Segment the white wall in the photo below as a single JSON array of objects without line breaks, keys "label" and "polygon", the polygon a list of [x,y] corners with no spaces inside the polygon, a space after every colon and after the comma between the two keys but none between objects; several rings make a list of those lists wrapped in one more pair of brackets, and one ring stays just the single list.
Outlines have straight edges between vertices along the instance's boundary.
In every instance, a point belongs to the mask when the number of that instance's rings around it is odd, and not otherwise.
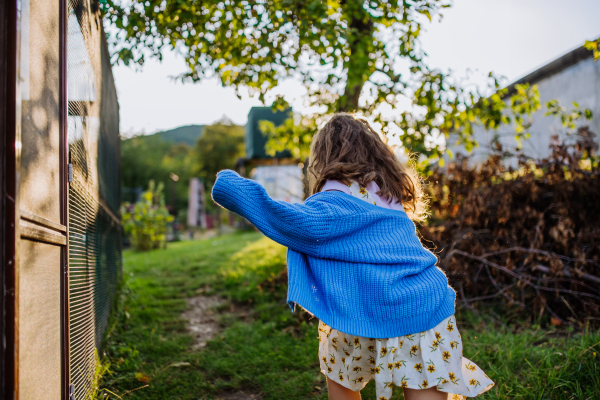
[{"label": "white wall", "polygon": [[[558,134],[564,135],[566,129],[562,127],[560,119],[552,116],[545,116],[547,109],[545,105],[549,100],[558,99],[562,105],[569,110],[573,107],[572,103],[577,102],[582,109],[589,108],[593,113],[593,121],[583,121],[579,125],[589,125],[591,129],[596,135],[596,141],[600,141],[600,61],[595,62],[591,57],[556,74],[537,82],[542,109],[532,115],[533,123],[530,129],[531,139],[523,141],[523,150],[527,155],[537,158],[543,158],[549,155],[549,147],[551,135]],[[475,131],[475,136],[480,145],[473,152],[475,162],[483,160],[488,152],[486,147],[490,142],[495,134],[500,134],[502,144],[508,148],[514,148],[516,144],[514,131],[507,127],[502,127],[498,130],[492,131],[486,131],[478,126]],[[467,153],[461,146],[451,145],[457,138],[450,138],[448,142],[451,150],[455,153],[459,152]]]},{"label": "white wall", "polygon": [[292,203],[301,203],[303,198],[303,190],[302,169],[296,165],[286,165],[282,166],[262,166],[255,168],[252,172],[251,178],[255,180],[264,187],[271,198]]}]

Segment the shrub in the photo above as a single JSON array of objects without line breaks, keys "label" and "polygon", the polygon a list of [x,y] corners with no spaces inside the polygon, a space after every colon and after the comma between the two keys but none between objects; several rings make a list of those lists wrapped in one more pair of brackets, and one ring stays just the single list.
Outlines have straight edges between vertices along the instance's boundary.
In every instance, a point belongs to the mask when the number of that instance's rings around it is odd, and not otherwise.
[{"label": "shrub", "polygon": [[[536,319],[546,316],[543,320],[558,325],[566,324],[580,329],[590,325],[598,326],[600,319],[600,208],[596,206],[600,195],[600,161],[593,133],[586,127],[582,127],[561,142],[556,135],[552,140],[550,157],[542,160],[534,160],[519,152],[509,153],[498,145],[495,153],[484,164],[476,166],[469,165],[468,158],[460,157],[446,169],[435,169],[428,179],[432,215],[428,225],[420,228],[424,244],[434,248],[440,259],[440,267],[445,270],[452,284],[457,289],[457,301],[470,308],[483,302],[499,301],[504,309],[503,316],[524,314]],[[509,168],[503,160],[507,157],[519,159],[519,167]]]},{"label": "shrub", "polygon": [[164,203],[163,186],[161,182],[157,187],[152,179],[149,183],[149,189],[143,193],[139,201],[136,204],[124,203],[121,208],[123,224],[125,232],[130,238],[133,248],[140,251],[146,251],[163,247],[166,247],[166,236],[167,224],[173,221],[173,217],[168,212]]}]

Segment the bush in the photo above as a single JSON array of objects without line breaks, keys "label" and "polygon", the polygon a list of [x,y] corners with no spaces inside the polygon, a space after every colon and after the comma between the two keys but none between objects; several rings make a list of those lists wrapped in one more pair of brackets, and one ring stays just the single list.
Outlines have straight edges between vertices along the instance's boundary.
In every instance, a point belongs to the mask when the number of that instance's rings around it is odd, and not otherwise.
[{"label": "bush", "polygon": [[166,247],[166,236],[167,224],[173,221],[173,217],[168,212],[164,204],[163,185],[159,184],[158,186],[151,180],[147,191],[142,194],[140,201],[134,204],[124,203],[121,208],[123,224],[125,232],[130,238],[133,248],[140,251],[146,251],[163,247]]},{"label": "bush", "polygon": [[[557,136],[553,137],[550,156],[543,160],[534,160],[519,152],[510,153],[498,145],[495,153],[483,165],[471,166],[466,157],[459,157],[444,170],[436,169],[429,178],[432,216],[429,224],[420,228],[424,244],[434,248],[440,259],[440,267],[445,270],[452,284],[457,289],[457,301],[470,308],[483,302],[502,304],[504,317],[529,315],[532,319],[557,325],[569,325],[579,329],[600,324],[600,208],[596,206],[600,195],[600,165],[593,133],[583,126],[561,142]],[[507,157],[520,160],[517,168],[507,167],[503,160]]]}]

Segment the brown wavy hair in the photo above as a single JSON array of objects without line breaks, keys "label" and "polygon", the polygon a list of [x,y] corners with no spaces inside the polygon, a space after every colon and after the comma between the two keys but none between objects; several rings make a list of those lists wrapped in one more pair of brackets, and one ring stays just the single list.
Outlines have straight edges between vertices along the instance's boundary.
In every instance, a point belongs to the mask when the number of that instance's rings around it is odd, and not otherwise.
[{"label": "brown wavy hair", "polygon": [[390,201],[401,202],[410,218],[416,221],[422,221],[426,216],[426,202],[424,197],[421,179],[415,169],[401,163],[395,155],[392,149],[370,125],[367,120],[352,114],[344,113],[336,113],[313,138],[308,168],[310,193],[315,194],[322,189],[327,180],[336,180],[348,185],[355,181],[365,188],[371,181],[375,181],[381,190],[376,194]]}]

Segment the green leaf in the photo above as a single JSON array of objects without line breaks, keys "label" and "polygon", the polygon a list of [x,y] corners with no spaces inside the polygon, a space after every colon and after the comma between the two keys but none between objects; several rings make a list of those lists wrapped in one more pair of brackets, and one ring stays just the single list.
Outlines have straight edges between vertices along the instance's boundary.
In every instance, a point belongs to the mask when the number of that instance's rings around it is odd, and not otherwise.
[{"label": "green leaf", "polygon": [[[431,162],[439,158],[440,149],[427,143],[428,133],[435,128],[446,136],[457,134],[460,143],[469,151],[478,145],[472,134],[476,125],[494,130],[513,121],[519,121],[518,129],[522,130],[530,115],[540,108],[539,94],[535,85],[516,85],[516,92],[508,100],[499,76],[490,73],[487,87],[472,90],[449,73],[430,68],[426,61],[426,53],[419,43],[424,14],[429,21],[451,4],[437,0],[369,2],[321,0],[297,1],[266,0],[258,3],[238,0],[197,3],[180,0],[161,2],[157,0],[112,0],[102,5],[104,16],[112,24],[113,60],[129,65],[143,63],[146,57],[160,58],[166,45],[183,54],[187,69],[179,78],[183,81],[199,81],[212,77],[219,79],[224,86],[232,87],[239,98],[241,89],[263,102],[273,97],[273,89],[291,76],[299,77],[306,91],[305,100],[306,109],[318,111],[292,117],[279,127],[264,126],[268,134],[267,153],[273,154],[284,149],[292,150],[294,156],[303,159],[309,156],[311,139],[329,114],[342,111],[355,111],[377,119],[382,106],[397,107],[400,96],[407,97],[414,107],[393,121],[405,134],[400,135],[407,149],[418,153]],[[279,95],[271,106],[280,111],[290,106]],[[411,74],[399,75],[394,65],[406,65]],[[329,73],[315,73],[314,66],[321,66]],[[204,173],[208,180],[210,166],[202,165]],[[491,97],[484,97],[479,93],[491,93]]]},{"label": "green leaf", "polygon": [[430,10],[421,10],[420,13],[426,16],[427,16],[427,17],[430,22],[432,21],[432,17],[430,12],[428,11]]}]

